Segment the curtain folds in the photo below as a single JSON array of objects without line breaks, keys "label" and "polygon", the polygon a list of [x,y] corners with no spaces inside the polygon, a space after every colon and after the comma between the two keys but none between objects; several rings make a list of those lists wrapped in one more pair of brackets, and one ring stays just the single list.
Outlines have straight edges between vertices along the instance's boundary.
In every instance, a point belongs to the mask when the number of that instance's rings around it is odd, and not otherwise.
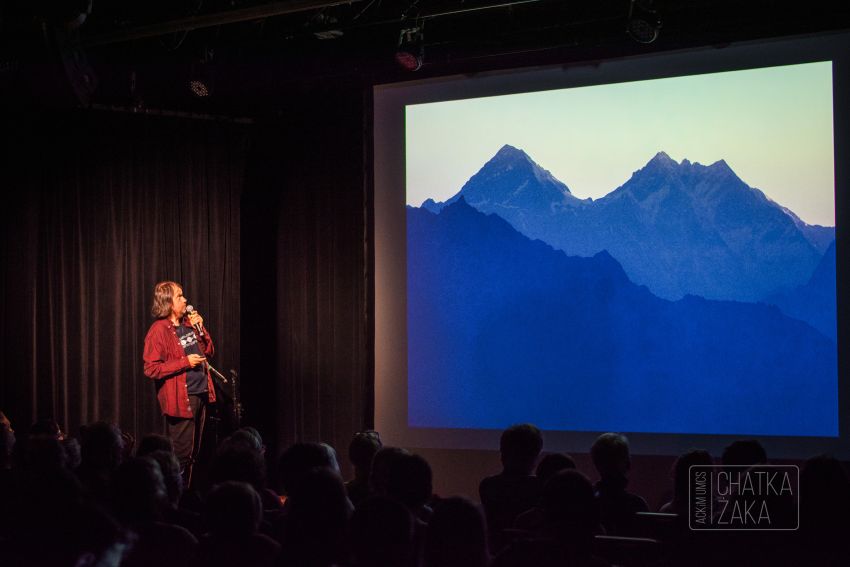
[{"label": "curtain folds", "polygon": [[247,412],[264,416],[265,429],[275,433],[277,446],[284,447],[296,441],[318,441],[330,443],[340,452],[340,463],[345,467],[347,447],[354,432],[373,425],[373,288],[369,214],[370,206],[365,155],[368,133],[364,109],[368,104],[362,87],[333,85],[294,95],[286,106],[293,110],[266,124],[256,138],[242,215],[263,222],[245,223],[243,243],[260,242],[275,252],[252,260],[243,252],[243,329],[268,329],[268,320],[274,321],[273,334],[258,336],[243,348],[247,356],[242,367],[253,376],[260,376],[275,368],[276,380],[266,391],[249,391],[246,373],[244,398]]},{"label": "curtain folds", "polygon": [[240,228],[239,203],[242,188],[247,140],[246,126],[215,122],[89,112],[14,119],[16,138],[3,170],[4,202],[1,341],[3,378],[0,387],[0,405],[21,429],[39,417],[52,417],[74,434],[80,425],[105,418],[138,435],[162,429],[153,383],[143,375],[141,355],[144,337],[151,320],[149,311],[153,285],[161,279],[180,281],[188,298],[204,316],[218,347],[215,363],[226,368],[239,365]]},{"label": "curtain folds", "polygon": [[343,455],[354,432],[372,424],[373,374],[372,270],[366,154],[368,136],[365,92],[359,85],[331,86],[293,94],[284,113],[252,125],[89,111],[12,119],[5,133],[14,150],[0,158],[3,195],[2,262],[0,269],[0,407],[22,431],[38,417],[53,417],[73,435],[81,424],[108,419],[136,435],[163,430],[152,382],[143,375],[141,355],[154,283],[166,279],[180,281],[190,302],[201,312],[216,343],[215,367],[226,373],[232,368],[240,373],[245,424],[258,426],[272,452],[297,440],[331,442]]}]

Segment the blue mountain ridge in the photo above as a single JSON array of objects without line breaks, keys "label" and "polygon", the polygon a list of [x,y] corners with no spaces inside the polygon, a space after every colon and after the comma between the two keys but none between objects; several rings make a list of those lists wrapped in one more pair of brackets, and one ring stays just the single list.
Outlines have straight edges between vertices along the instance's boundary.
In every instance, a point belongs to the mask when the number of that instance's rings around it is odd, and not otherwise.
[{"label": "blue mountain ridge", "polygon": [[710,298],[755,301],[786,291],[807,282],[818,263],[835,228],[807,225],[790,211],[773,202],[760,191],[747,186],[723,160],[708,166],[683,160],[680,164],[661,151],[642,168],[634,172],[628,181],[601,199],[577,199],[568,189],[521,150],[506,144],[446,203],[425,202],[422,207],[434,213],[463,196],[470,205],[483,212],[498,214],[526,236],[542,240],[570,255],[591,256],[605,249],[618,260],[633,281],[645,285],[661,298],[677,299],[689,294]]},{"label": "blue mountain ridge", "polygon": [[497,215],[481,213],[460,197],[436,214],[421,208],[408,207],[408,415],[411,426],[463,428],[501,428],[512,423],[533,420],[544,429],[609,430],[722,434],[837,436],[837,344],[807,324],[787,316],[774,306],[686,297],[674,302],[656,297],[645,287],[632,283],[619,263],[605,251],[590,257],[571,257],[543,242],[526,237]]},{"label": "blue mountain ridge", "polygon": [[817,267],[808,282],[789,291],[766,298],[765,302],[776,305],[785,313],[792,317],[805,321],[831,339],[837,341],[837,312],[836,293],[837,289],[836,256],[835,240],[829,246]]},{"label": "blue mountain ridge", "polygon": [[821,254],[825,254],[831,243],[835,242],[835,227],[824,226],[820,225],[810,225],[801,219],[792,211],[785,207],[781,207],[783,211],[790,216],[799,230],[803,233],[806,238]]}]

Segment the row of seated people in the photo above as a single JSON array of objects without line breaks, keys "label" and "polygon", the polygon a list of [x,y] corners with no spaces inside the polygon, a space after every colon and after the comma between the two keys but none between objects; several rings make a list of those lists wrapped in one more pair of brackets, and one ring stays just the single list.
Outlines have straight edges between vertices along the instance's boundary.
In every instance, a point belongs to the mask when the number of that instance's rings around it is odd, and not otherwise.
[{"label": "row of seated people", "polygon": [[[219,445],[203,489],[184,491],[182,475],[168,438],[149,434],[134,448],[113,424],[97,423],[83,428],[78,440],[64,437],[55,422],[40,422],[16,445],[12,427],[0,412],[0,565],[113,566],[225,566],[476,567],[630,565],[850,565],[843,535],[850,533],[845,512],[850,501],[850,483],[839,461],[823,456],[808,460],[801,476],[801,530],[797,532],[710,534],[690,532],[682,522],[686,510],[688,466],[714,462],[705,451],[690,451],[674,464],[673,499],[662,507],[668,526],[663,532],[645,518],[653,518],[644,499],[628,491],[629,449],[626,437],[610,432],[599,437],[589,451],[599,480],[592,484],[567,454],[542,454],[543,440],[539,430],[528,423],[507,428],[500,439],[503,471],[480,482],[480,505],[461,497],[440,498],[432,494],[432,470],[424,458],[400,448],[383,447],[377,431],[355,433],[348,450],[355,477],[344,484],[334,449],[326,444],[298,443],[285,450],[273,464],[277,472],[268,480],[265,447],[257,430],[239,429]],[[768,461],[761,446],[755,442],[734,442],[723,454],[722,464],[759,465]]]}]

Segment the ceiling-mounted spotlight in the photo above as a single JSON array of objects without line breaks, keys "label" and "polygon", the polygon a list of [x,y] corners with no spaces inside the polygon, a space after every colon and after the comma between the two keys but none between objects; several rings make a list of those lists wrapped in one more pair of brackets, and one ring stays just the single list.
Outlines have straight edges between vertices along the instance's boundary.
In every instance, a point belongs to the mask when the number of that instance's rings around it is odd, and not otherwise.
[{"label": "ceiling-mounted spotlight", "polygon": [[317,39],[324,40],[333,40],[338,39],[343,37],[344,33],[342,30],[335,29],[331,30],[317,31],[312,33]]},{"label": "ceiling-mounted spotlight", "polygon": [[395,54],[395,61],[404,69],[410,71],[416,71],[422,67],[424,60],[424,35],[422,25],[403,29],[400,32],[398,47]]},{"label": "ceiling-mounted spotlight", "polygon": [[212,93],[213,87],[213,78],[212,60],[213,52],[209,49],[205,49],[203,58],[199,61],[191,63],[188,84],[190,90],[196,97],[203,98],[209,97]]},{"label": "ceiling-mounted spotlight", "polygon": [[658,37],[662,22],[659,14],[656,0],[631,0],[627,25],[626,30],[629,36],[635,41],[639,43],[648,44],[654,42]]},{"label": "ceiling-mounted spotlight", "polygon": [[339,19],[329,11],[323,10],[311,18],[311,26],[315,26],[313,33],[314,37],[320,40],[333,40],[338,39],[344,36],[344,32],[339,25]]},{"label": "ceiling-mounted spotlight", "polygon": [[208,97],[210,94],[210,89],[206,82],[200,79],[191,79],[189,82],[190,89],[192,93],[196,96],[200,98]]}]

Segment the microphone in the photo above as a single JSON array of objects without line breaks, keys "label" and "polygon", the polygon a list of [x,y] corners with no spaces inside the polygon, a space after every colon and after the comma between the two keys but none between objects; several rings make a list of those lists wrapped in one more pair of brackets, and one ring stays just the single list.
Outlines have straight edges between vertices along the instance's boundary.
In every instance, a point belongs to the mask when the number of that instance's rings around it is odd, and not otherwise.
[{"label": "microphone", "polygon": [[[194,327],[194,329],[198,332],[199,336],[204,336],[204,332],[203,328],[200,324],[196,324],[192,326]],[[191,305],[187,305],[186,310],[188,314],[194,313],[194,307]]]},{"label": "microphone", "polygon": [[[205,368],[217,376],[221,379],[224,384],[228,383],[227,378],[214,368],[211,365],[208,360],[204,360],[203,364]],[[203,328],[200,324],[196,324],[192,326],[200,336],[204,336],[204,332]],[[193,305],[187,305],[186,312],[190,314],[195,312]]]}]

